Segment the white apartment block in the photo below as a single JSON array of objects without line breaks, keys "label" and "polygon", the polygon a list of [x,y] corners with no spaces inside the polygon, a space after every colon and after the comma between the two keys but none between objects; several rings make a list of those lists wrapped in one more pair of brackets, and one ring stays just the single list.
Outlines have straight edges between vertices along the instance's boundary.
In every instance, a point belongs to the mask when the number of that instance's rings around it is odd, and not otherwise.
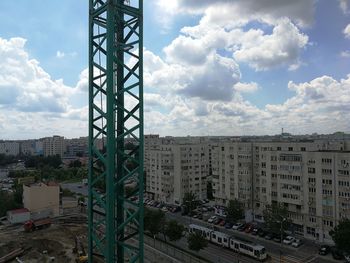
[{"label": "white apartment block", "polygon": [[212,151],[213,191],[214,196],[218,202],[224,203],[231,199],[237,199],[244,203],[246,208],[251,211],[251,217],[258,221],[263,221],[263,211],[267,205],[276,202],[281,203],[289,210],[289,218],[293,221],[292,232],[322,242],[333,242],[328,232],[344,217],[350,218],[350,151],[349,142],[339,140],[333,141],[316,140],[314,141],[284,142],[222,142],[217,144]]},{"label": "white apartment block", "polygon": [[16,156],[19,154],[20,150],[19,144],[18,142],[8,141],[2,141],[4,142],[0,142],[0,154],[2,154]]},{"label": "white apartment block", "polygon": [[218,203],[225,204],[227,200],[232,200],[236,199],[242,202],[247,210],[252,208],[252,175],[251,171],[252,167],[252,143],[238,142],[221,142],[212,147],[211,157],[212,177],[213,195]]},{"label": "white apartment block", "polygon": [[194,139],[192,143],[188,142],[193,140],[177,138],[165,138],[145,137],[145,160],[146,182],[146,190],[148,194],[152,194],[153,198],[163,202],[175,204],[180,204],[185,194],[191,192],[199,199],[205,199],[207,196],[207,178],[209,173],[208,144],[204,142],[199,142]]},{"label": "white apartment block", "polygon": [[43,155],[46,156],[58,155],[62,157],[65,151],[65,144],[64,137],[58,136],[52,136],[54,137],[50,137],[44,138],[42,139],[43,145]]}]

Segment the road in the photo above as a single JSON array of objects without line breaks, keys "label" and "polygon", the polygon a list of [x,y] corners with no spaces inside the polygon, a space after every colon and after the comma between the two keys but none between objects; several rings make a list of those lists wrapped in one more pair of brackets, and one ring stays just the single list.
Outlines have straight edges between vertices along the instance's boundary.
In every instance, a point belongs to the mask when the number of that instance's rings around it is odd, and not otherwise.
[{"label": "road", "polygon": [[[266,248],[267,252],[271,257],[271,262],[280,262],[280,251],[282,261],[286,263],[316,263],[339,262],[341,261],[334,260],[330,255],[326,256],[318,256],[318,248],[315,244],[308,242],[303,245],[299,248],[294,248],[288,245],[281,244],[252,235],[234,230],[229,230],[222,227],[218,227],[220,232],[223,232],[231,236],[243,238],[262,245]],[[237,258],[237,254],[226,249],[211,244],[202,252],[204,257],[211,258],[211,255],[217,255],[217,261],[213,262],[221,262],[223,263],[230,258]],[[212,228],[213,225],[198,219],[185,216],[181,216],[181,213],[168,213],[166,215],[168,219],[174,219],[185,225],[189,225],[191,223]],[[245,257],[246,262],[257,262],[255,261]]]},{"label": "road", "polygon": [[78,182],[76,183],[62,183],[59,185],[63,188],[61,189],[66,189],[70,190],[70,191],[75,193],[82,194],[84,196],[88,196],[88,186],[81,183],[82,182]]}]

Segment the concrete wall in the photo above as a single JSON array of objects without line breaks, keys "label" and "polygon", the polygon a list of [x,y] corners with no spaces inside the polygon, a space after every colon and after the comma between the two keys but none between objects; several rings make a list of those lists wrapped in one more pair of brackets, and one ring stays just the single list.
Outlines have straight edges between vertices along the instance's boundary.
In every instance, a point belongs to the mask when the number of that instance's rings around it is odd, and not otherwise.
[{"label": "concrete wall", "polygon": [[59,216],[59,185],[49,186],[43,183],[33,185],[29,186],[23,185],[23,201],[24,207],[28,209],[33,213],[38,213],[38,212],[50,209],[52,210],[52,216]]}]

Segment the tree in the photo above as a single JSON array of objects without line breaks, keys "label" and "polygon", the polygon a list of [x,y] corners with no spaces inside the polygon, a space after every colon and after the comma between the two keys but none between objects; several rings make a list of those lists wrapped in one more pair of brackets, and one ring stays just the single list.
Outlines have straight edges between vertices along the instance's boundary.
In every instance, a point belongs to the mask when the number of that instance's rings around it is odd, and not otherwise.
[{"label": "tree", "polygon": [[188,248],[197,252],[202,249],[206,247],[208,242],[207,241],[201,234],[197,233],[190,233],[187,239],[188,244]]},{"label": "tree", "polygon": [[236,199],[234,200],[230,200],[227,209],[227,218],[226,216],[227,221],[231,222],[232,223],[243,218],[243,214],[244,212],[242,203]]},{"label": "tree", "polygon": [[71,161],[69,164],[69,167],[75,167],[80,168],[82,166],[82,162],[81,164],[80,160],[73,160],[75,161]]},{"label": "tree", "polygon": [[191,192],[188,192],[184,194],[183,203],[188,209],[188,212],[191,214],[194,209],[196,208],[195,195],[195,194]]},{"label": "tree", "polygon": [[214,199],[213,196],[213,191],[212,182],[208,181],[207,184],[207,198],[210,200]]},{"label": "tree", "polygon": [[21,204],[16,202],[13,194],[10,194],[4,191],[1,191],[0,189],[0,217],[5,216],[7,211],[15,209],[22,207]]},{"label": "tree", "polygon": [[271,205],[267,205],[265,210],[263,212],[264,219],[268,228],[274,233],[279,233],[283,232],[289,228],[291,221],[288,217],[288,212],[287,208],[283,205],[279,203],[274,203]]},{"label": "tree", "polygon": [[171,241],[176,241],[180,239],[183,235],[184,230],[184,226],[181,224],[180,224],[175,220],[171,220],[166,224],[165,229],[165,234],[169,239]]},{"label": "tree", "polygon": [[159,233],[164,233],[165,217],[165,215],[163,211],[159,210],[153,210],[145,208],[144,219],[144,228],[153,236],[157,235]]},{"label": "tree", "polygon": [[349,219],[345,219],[341,221],[340,221],[338,225],[330,232],[330,234],[337,247],[341,250],[346,251],[344,252],[350,253],[350,221]]}]

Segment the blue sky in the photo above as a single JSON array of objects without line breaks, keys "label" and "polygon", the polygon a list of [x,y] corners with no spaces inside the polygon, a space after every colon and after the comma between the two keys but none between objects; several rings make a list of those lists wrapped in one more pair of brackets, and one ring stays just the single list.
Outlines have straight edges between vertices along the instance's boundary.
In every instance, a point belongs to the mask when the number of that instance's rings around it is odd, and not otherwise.
[{"label": "blue sky", "polygon": [[[350,46],[350,23],[349,0],[294,0],[180,0],[151,0],[144,1],[145,89],[145,132],[166,135],[230,135],[277,134],[283,126],[290,133],[330,133],[340,130],[350,133],[350,125],[347,117],[350,111]],[[0,93],[0,138],[9,139],[35,138],[56,134],[68,137],[86,136],[87,132],[87,43],[88,1],[84,0],[32,0],[0,1]]]}]

